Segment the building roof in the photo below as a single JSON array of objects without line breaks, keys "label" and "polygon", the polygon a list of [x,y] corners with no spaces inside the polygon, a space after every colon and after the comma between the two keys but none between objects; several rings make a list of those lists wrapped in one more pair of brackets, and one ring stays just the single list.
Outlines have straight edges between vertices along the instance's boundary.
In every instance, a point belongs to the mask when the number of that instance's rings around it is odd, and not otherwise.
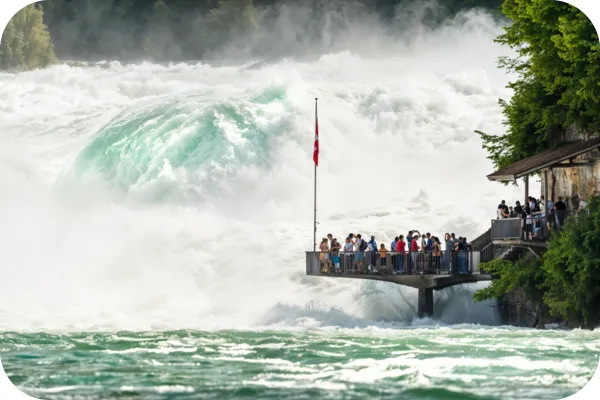
[{"label": "building roof", "polygon": [[536,155],[526,158],[508,166],[487,176],[489,180],[506,182],[513,181],[519,178],[536,172],[593,150],[600,147],[600,138],[575,141],[556,148],[546,150]]}]

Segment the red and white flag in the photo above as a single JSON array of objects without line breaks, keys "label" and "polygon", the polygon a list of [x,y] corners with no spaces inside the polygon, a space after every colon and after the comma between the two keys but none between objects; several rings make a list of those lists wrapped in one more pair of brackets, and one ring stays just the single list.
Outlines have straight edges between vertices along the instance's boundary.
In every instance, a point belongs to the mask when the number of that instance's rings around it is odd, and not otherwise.
[{"label": "red and white flag", "polygon": [[319,139],[318,122],[318,118],[316,114],[316,109],[315,111],[315,139],[314,148],[313,159],[316,166],[318,166],[319,148]]}]

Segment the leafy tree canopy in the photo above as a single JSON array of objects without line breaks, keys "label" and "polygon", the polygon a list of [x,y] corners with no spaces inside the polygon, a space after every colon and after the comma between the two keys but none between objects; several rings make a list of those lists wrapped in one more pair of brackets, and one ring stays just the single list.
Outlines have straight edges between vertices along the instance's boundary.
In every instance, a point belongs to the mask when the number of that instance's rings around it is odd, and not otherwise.
[{"label": "leafy tree canopy", "polygon": [[588,326],[596,326],[600,324],[600,197],[594,197],[588,204],[590,214],[585,216],[579,215],[577,220],[566,225],[564,231],[550,241],[548,251],[544,254],[542,266],[546,277],[544,284],[544,302],[549,306],[552,313],[563,318],[581,321]]},{"label": "leafy tree canopy", "polygon": [[[382,22],[393,23],[396,10],[400,7],[410,5],[424,5],[420,0],[305,0],[300,2],[292,0],[58,0],[46,0],[37,4],[38,9],[44,8],[44,21],[48,28],[57,56],[62,59],[84,61],[95,61],[111,59],[126,61],[150,60],[155,61],[174,61],[197,60],[213,57],[216,51],[236,45],[230,49],[235,54],[244,50],[244,40],[260,32],[253,46],[257,56],[270,49],[269,24],[274,23],[284,6],[290,6],[303,12],[287,11],[293,19],[297,15],[302,21],[302,32],[297,37],[300,44],[314,42],[335,26],[340,28],[351,27],[352,21],[347,18],[350,14],[357,18],[367,13],[379,16]],[[429,23],[435,23],[462,10],[477,7],[499,11],[502,0],[436,0],[425,5],[437,11]]]},{"label": "leafy tree canopy", "polygon": [[568,126],[575,126],[584,131],[598,132],[600,125],[600,46],[597,33],[588,18],[576,8],[563,2],[551,0],[506,0],[502,6],[503,12],[512,22],[496,40],[500,43],[506,45],[516,51],[517,57],[500,58],[499,66],[518,75],[518,79],[508,86],[515,92],[509,101],[500,101],[505,117],[506,135],[496,136],[480,133],[490,158],[499,169],[546,149],[560,144],[562,134]]},{"label": "leafy tree canopy", "polygon": [[479,302],[490,299],[498,299],[509,293],[521,288],[525,290],[530,296],[541,299],[543,292],[542,286],[544,282],[544,271],[540,269],[539,262],[533,261],[528,262],[524,261],[514,263],[510,261],[500,259],[496,259],[486,263],[482,263],[481,268],[492,274],[495,278],[489,286],[474,293],[473,297],[475,301]]},{"label": "leafy tree canopy", "polygon": [[48,30],[43,21],[43,11],[33,5],[29,5],[18,12],[9,22],[3,34],[0,44],[0,69],[28,69],[43,68],[53,63],[56,59]]}]

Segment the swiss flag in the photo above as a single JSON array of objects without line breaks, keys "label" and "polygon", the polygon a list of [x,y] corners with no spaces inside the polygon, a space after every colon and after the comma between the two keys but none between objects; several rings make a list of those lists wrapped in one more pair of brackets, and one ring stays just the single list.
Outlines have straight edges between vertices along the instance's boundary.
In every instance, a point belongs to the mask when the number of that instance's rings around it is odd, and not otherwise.
[{"label": "swiss flag", "polygon": [[313,159],[316,166],[318,166],[319,148],[319,139],[318,122],[318,118],[316,118],[315,121],[315,139],[314,148]]}]

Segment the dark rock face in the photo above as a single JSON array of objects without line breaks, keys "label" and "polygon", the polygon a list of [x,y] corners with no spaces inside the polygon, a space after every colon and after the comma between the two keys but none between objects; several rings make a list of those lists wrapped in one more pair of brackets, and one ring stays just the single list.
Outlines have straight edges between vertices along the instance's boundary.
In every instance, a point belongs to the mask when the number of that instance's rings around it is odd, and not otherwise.
[{"label": "dark rock face", "polygon": [[501,317],[504,324],[513,326],[534,328],[543,329],[549,326],[565,326],[565,321],[559,318],[553,317],[549,315],[548,307],[542,303],[541,299],[534,299],[522,289],[518,289],[501,298],[498,305]]}]

